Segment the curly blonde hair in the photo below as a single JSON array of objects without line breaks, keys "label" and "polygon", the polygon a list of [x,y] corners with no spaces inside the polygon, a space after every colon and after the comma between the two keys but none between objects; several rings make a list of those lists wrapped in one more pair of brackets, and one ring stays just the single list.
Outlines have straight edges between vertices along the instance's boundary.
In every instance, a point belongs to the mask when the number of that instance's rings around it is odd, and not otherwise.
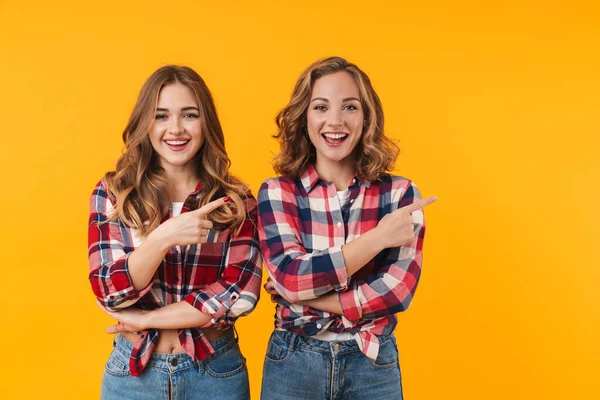
[{"label": "curly blonde hair", "polygon": [[359,89],[364,115],[365,123],[360,140],[354,151],[356,171],[359,176],[370,181],[374,181],[380,178],[382,174],[393,169],[399,150],[398,146],[384,134],[384,118],[383,109],[379,98],[372,85],[368,76],[357,66],[340,57],[332,57],[319,60],[309,66],[298,78],[289,102],[276,116],[278,131],[274,136],[280,143],[280,153],[274,157],[273,168],[279,174],[294,179],[299,178],[309,165],[316,162],[316,151],[308,136],[307,127],[307,112],[310,101],[313,86],[316,80],[326,75],[342,71],[348,72],[355,80]]},{"label": "curly blonde hair", "polygon": [[224,196],[230,196],[231,200],[227,206],[221,207],[207,215],[217,229],[231,227],[234,231],[243,225],[246,212],[244,202],[248,188],[237,178],[229,174],[230,161],[226,153],[223,134],[212,96],[203,79],[191,68],[183,66],[167,65],[155,71],[143,85],[127,125],[122,134],[125,150],[117,162],[116,170],[106,173],[104,178],[109,192],[116,200],[115,212],[109,216],[109,220],[119,219],[129,226],[138,229],[143,237],[160,225],[162,219],[168,212],[171,201],[167,189],[167,180],[159,163],[159,158],[152,146],[149,136],[149,132],[153,124],[159,95],[164,86],[177,82],[183,84],[191,90],[199,108],[203,143],[195,157],[197,175],[202,183],[202,190],[196,200],[196,207],[200,207],[212,200]]}]

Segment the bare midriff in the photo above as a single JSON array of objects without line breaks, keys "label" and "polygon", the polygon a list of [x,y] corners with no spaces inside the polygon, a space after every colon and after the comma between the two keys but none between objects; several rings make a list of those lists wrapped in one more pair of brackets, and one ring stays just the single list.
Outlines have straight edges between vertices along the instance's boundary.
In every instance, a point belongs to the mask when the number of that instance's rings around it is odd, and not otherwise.
[{"label": "bare midriff", "polygon": [[[158,342],[153,352],[170,354],[183,353],[185,351],[181,345],[177,332],[179,330],[169,329],[164,329],[159,331],[159,337]],[[207,339],[211,342],[215,340],[225,333],[227,331],[221,330],[217,330],[213,328],[204,328],[202,330]],[[134,332],[123,332],[122,335],[128,340],[135,344],[140,336]]]}]

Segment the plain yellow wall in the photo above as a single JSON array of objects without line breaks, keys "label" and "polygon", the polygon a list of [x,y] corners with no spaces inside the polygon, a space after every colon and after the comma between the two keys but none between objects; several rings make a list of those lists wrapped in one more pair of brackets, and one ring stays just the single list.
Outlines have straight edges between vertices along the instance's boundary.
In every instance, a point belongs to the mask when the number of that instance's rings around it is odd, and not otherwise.
[{"label": "plain yellow wall", "polygon": [[[264,179],[273,175],[269,161],[276,148],[273,118],[287,100],[298,75],[312,60],[333,54],[346,57],[368,72],[384,104],[387,134],[398,140],[403,150],[396,171],[413,179],[425,194],[439,196],[438,203],[428,208],[423,277],[411,310],[399,316],[398,334],[406,399],[596,399],[600,392],[600,368],[599,210],[600,11],[596,1],[472,1],[394,2],[383,1],[303,2],[167,1],[41,2],[6,0],[0,2],[0,144],[2,252],[0,399],[97,399],[101,376],[113,339],[103,331],[113,321],[98,310],[87,280],[87,219],[89,193],[105,171],[112,169],[122,149],[121,134],[142,82],[157,68],[170,62],[192,66],[205,78],[216,99],[234,172],[249,182],[255,192]],[[272,327],[273,307],[266,294],[254,313],[238,323],[242,348],[248,359],[253,397],[258,399],[264,351]]]}]

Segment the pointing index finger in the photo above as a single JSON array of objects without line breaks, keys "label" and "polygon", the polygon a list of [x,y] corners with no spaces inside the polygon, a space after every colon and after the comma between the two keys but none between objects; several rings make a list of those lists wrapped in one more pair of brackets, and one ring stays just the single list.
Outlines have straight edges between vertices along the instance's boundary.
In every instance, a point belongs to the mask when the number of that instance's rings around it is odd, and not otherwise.
[{"label": "pointing index finger", "polygon": [[222,206],[229,202],[232,199],[228,196],[210,202],[206,204],[200,208],[192,212],[202,215],[208,215],[209,213]]},{"label": "pointing index finger", "polygon": [[437,197],[436,196],[432,196],[424,199],[415,199],[413,203],[409,205],[402,208],[402,210],[407,212],[410,213],[414,212],[436,201]]}]

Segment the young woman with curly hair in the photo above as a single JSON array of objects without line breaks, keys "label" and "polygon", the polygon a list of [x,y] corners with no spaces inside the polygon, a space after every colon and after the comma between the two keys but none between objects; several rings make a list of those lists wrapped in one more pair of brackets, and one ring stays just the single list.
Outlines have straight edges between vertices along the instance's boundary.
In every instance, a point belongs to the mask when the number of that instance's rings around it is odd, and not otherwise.
[{"label": "young woman with curly hair", "polygon": [[383,109],[367,75],[356,66],[341,58],[334,57],[318,61],[307,68],[297,81],[289,103],[276,117],[281,148],[273,167],[282,176],[266,180],[259,192],[259,232],[261,249],[270,278],[265,287],[277,303],[275,329],[270,339],[264,365],[262,395],[263,400],[310,399],[402,399],[402,390],[397,347],[393,332],[397,322],[396,313],[407,309],[414,295],[420,275],[425,228],[422,207],[434,201],[434,197],[422,200],[414,183],[405,178],[389,174],[398,153],[397,146],[384,135]]},{"label": "young woman with curly hair", "polygon": [[104,372],[101,395],[103,399],[246,399],[250,396],[247,371],[232,326],[237,318],[252,311],[258,301],[261,281],[261,263],[256,226],[256,201],[242,182],[229,173],[230,162],[225,151],[224,137],[211,94],[202,78],[189,67],[166,66],[154,72],[144,84],[123,135],[125,152],[118,160],[115,171],[108,172],[96,186],[91,196],[89,226],[89,278],[99,305],[119,322],[106,331],[119,334]]}]

